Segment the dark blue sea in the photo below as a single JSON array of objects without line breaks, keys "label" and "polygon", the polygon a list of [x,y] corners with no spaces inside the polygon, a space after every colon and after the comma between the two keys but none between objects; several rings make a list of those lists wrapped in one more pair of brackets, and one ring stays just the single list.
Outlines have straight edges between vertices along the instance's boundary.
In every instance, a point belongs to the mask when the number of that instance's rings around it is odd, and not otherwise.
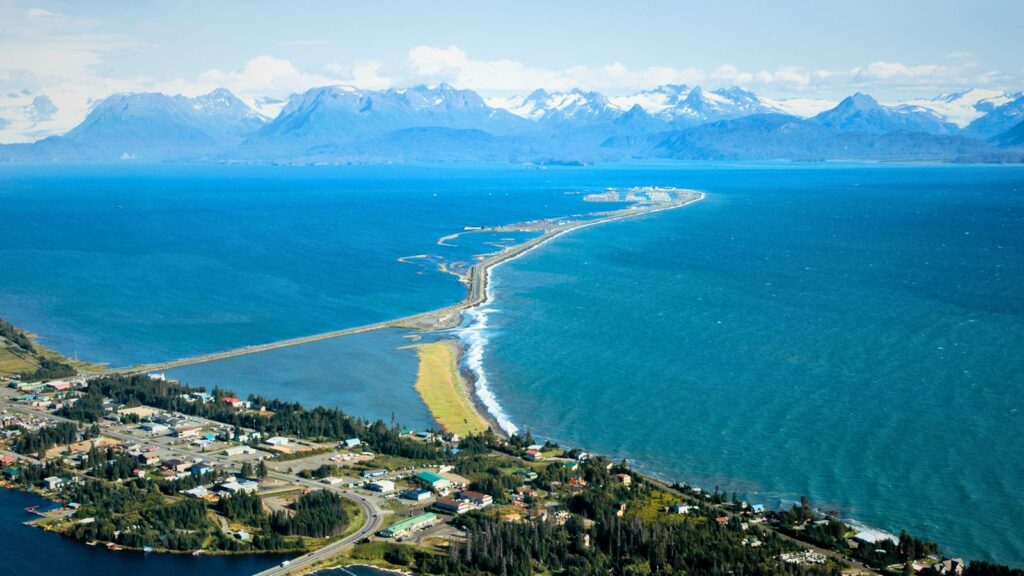
[{"label": "dark blue sea", "polygon": [[[1024,565],[1024,544],[1017,538],[1024,507],[1024,290],[1024,168],[1003,166],[763,165],[660,165],[538,169],[517,167],[0,167],[0,315],[41,335],[44,343],[84,359],[125,365],[292,337],[399,316],[458,301],[464,290],[452,276],[396,259],[421,253],[464,262],[483,242],[444,248],[435,241],[468,225],[500,224],[595,209],[570,193],[633,185],[672,185],[705,190],[706,201],[669,212],[577,230],[494,270],[493,300],[463,333],[494,400],[512,425],[561,442],[625,458],[656,474],[738,492],[766,504],[806,496],[851,518],[893,532],[906,528],[959,554]],[[392,403],[399,419],[422,423],[426,416],[412,389],[415,366],[399,335],[383,333],[366,340],[344,340],[191,368],[177,375],[192,380],[341,406],[351,412],[386,418]]]}]

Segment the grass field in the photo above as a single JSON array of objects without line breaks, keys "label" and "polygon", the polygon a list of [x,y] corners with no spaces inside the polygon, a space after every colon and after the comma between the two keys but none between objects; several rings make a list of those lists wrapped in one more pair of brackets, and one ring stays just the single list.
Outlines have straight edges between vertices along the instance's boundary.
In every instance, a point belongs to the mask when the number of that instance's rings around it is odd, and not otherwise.
[{"label": "grass field", "polygon": [[453,341],[438,341],[410,346],[417,350],[419,361],[416,388],[434,418],[444,430],[464,436],[470,433],[480,433],[488,428],[487,422],[478,413],[470,398],[466,382],[462,378],[457,365],[457,348]]}]

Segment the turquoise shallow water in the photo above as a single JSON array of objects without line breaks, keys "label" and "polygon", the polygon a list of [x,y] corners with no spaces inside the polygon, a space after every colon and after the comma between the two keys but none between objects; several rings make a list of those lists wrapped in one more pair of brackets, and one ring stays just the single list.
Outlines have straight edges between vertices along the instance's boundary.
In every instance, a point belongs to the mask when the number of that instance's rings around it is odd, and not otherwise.
[{"label": "turquoise shallow water", "polygon": [[486,317],[484,364],[490,386],[513,423],[560,441],[630,458],[652,472],[740,491],[768,504],[805,494],[860,521],[894,531],[903,528],[937,540],[953,552],[1024,565],[1020,518],[1024,517],[1024,330],[1024,174],[1020,169],[949,167],[863,167],[759,170],[680,174],[678,182],[710,190],[707,201],[669,213],[579,230],[494,271],[494,300]]},{"label": "turquoise shallow water", "polygon": [[[689,186],[710,192],[707,201],[668,213],[577,230],[497,269],[487,328],[475,331],[490,389],[514,423],[564,442],[628,458],[657,474],[735,488],[765,502],[805,494],[865,522],[893,530],[906,527],[960,553],[1024,565],[1018,518],[1022,518],[1024,350],[1024,170],[1012,167],[772,165],[626,165],[542,170],[508,167],[116,167],[0,168],[0,315],[38,333],[60,351],[115,364],[160,360],[376,321],[454,302],[464,293],[453,277],[396,259],[425,252],[462,260],[490,239],[471,238],[454,250],[436,246],[436,239],[470,225],[505,223],[580,211],[579,197],[565,193],[642,184]],[[388,418],[391,404],[404,424],[427,418],[411,387],[412,355],[393,351],[398,336],[339,341],[182,370],[183,378],[303,401],[335,404],[353,413]]]},{"label": "turquoise shallow water", "polygon": [[286,398],[308,406],[325,405],[341,407],[350,414],[391,423],[393,418],[404,427],[427,429],[434,426],[432,418],[414,388],[418,364],[415,350],[404,348],[414,343],[404,338],[408,330],[390,329],[363,333],[214,362],[189,366],[166,372],[168,376],[193,385],[229,389],[245,397],[253,393],[269,398]]}]

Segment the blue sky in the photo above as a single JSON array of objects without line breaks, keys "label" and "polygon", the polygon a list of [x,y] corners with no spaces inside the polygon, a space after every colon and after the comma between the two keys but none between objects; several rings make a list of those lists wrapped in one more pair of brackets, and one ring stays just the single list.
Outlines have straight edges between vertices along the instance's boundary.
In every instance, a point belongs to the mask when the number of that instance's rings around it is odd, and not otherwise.
[{"label": "blue sky", "polygon": [[79,121],[93,101],[115,92],[155,90],[196,95],[222,84],[249,100],[263,96],[283,97],[318,84],[341,83],[378,88],[444,81],[494,96],[524,93],[538,86],[556,90],[579,86],[616,96],[667,83],[697,83],[709,88],[738,85],[774,98],[838,99],[858,89],[890,102],[980,86],[1013,91],[1024,89],[1024,2],[1002,1],[717,2],[486,2],[237,2],[83,2],[0,0],[0,116],[9,120],[40,94],[49,97],[59,110],[50,125],[36,121],[36,136]]}]

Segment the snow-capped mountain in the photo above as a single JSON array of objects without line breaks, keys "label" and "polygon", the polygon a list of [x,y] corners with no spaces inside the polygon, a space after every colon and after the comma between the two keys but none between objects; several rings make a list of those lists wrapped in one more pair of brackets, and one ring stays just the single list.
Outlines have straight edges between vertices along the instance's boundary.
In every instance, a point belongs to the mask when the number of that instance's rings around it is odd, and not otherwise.
[{"label": "snow-capped mountain", "polygon": [[858,92],[840,102],[835,108],[819,113],[814,119],[820,125],[845,131],[882,134],[899,131],[933,134],[951,134],[957,132],[957,127],[930,109],[911,105],[883,106],[871,96]]},{"label": "snow-capped mountain", "polygon": [[419,86],[406,89],[391,89],[383,91],[362,90],[351,86],[331,86],[311,89],[301,94],[293,95],[278,117],[260,131],[260,135],[323,133],[346,138],[358,132],[378,132],[419,126],[465,128],[487,128],[496,132],[520,121],[512,114],[489,107],[478,94],[469,90],[459,90],[445,84],[435,87]]},{"label": "snow-capped mountain", "polygon": [[902,104],[921,107],[931,110],[944,118],[962,128],[978,118],[1011,101],[1021,96],[1021,93],[1013,94],[997,90],[975,88],[959,92],[945,94],[929,99],[915,99],[902,102]]},{"label": "snow-capped mountain", "polygon": [[[483,99],[477,92],[441,85],[370,91],[350,86],[324,86],[293,95],[286,102],[248,97],[264,110],[281,109],[271,121],[224,88],[193,98],[154,93],[113,95],[95,106],[83,122],[62,137],[0,147],[0,160],[189,160],[304,162],[357,162],[498,160],[538,162],[591,162],[626,158],[673,157],[683,158],[898,159],[1014,160],[1020,142],[1018,125],[1024,120],[1024,98],[994,91],[973,90],[910,103],[883,105],[867,94],[856,93],[836,105],[816,99],[772,100],[739,88],[705,90],[698,86],[667,85],[611,99],[598,92],[576,89],[563,92],[534,91],[524,97]],[[947,118],[962,121],[974,114],[975,118],[963,131]]]},{"label": "snow-capped mountain", "polygon": [[519,117],[543,123],[589,123],[614,120],[623,114],[623,110],[611,104],[607,98],[598,92],[575,89],[565,92],[549,92],[539,88],[525,97],[513,97],[505,99],[492,99],[487,103],[496,108],[505,110]]},{"label": "snow-capped mountain", "polygon": [[1005,132],[1024,120],[1024,96],[1020,96],[997,107],[973,121],[964,129],[964,133],[971,136],[984,139],[992,138]]}]

